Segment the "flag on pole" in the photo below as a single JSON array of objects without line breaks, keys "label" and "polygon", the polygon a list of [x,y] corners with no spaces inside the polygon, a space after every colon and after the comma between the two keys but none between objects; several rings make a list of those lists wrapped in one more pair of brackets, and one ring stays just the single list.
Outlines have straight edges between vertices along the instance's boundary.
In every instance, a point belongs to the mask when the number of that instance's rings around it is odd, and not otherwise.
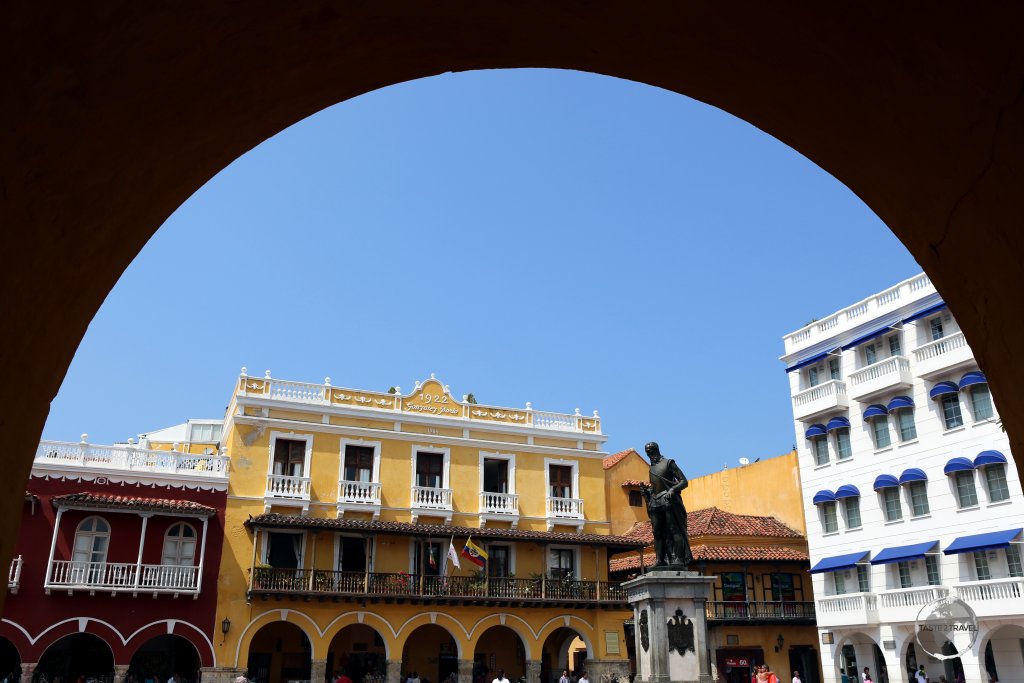
[{"label": "flag on pole", "polygon": [[465,557],[475,564],[480,567],[484,567],[488,558],[486,551],[482,548],[473,543],[470,536],[467,540],[461,553],[463,557]]},{"label": "flag on pole", "polygon": [[428,561],[429,565],[432,570],[437,570],[437,548],[432,542],[428,542]]},{"label": "flag on pole", "polygon": [[461,569],[458,553],[456,551],[454,547],[454,537],[452,537],[449,546],[448,550],[447,557],[456,568]]}]

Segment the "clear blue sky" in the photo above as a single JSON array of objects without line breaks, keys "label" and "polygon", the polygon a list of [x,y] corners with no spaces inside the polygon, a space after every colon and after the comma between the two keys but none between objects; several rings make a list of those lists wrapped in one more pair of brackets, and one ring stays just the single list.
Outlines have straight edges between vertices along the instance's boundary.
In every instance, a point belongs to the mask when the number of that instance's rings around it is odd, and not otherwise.
[{"label": "clear blue sky", "polygon": [[362,388],[411,387],[434,371],[458,396],[471,391],[483,403],[570,412],[600,410],[610,452],[655,440],[693,476],[789,450],[794,439],[787,381],[780,361],[782,334],[920,271],[907,251],[872,212],[843,185],[793,150],[732,115],[679,95],[632,82],[568,71],[520,70],[450,74],[395,86],[326,109],[265,142],[229,166],[179,208],[128,269],[92,323],[51,410],[44,437],[108,443],[193,418],[222,416],[240,366],[284,378]]}]

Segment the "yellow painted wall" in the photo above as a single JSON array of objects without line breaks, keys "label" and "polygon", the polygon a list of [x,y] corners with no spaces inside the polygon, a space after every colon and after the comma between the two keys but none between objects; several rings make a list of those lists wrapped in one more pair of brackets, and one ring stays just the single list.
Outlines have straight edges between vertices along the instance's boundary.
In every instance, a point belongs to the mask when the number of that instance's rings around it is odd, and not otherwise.
[{"label": "yellow painted wall", "polygon": [[630,530],[636,522],[648,521],[646,506],[634,507],[629,504],[629,491],[633,489],[623,487],[622,482],[631,480],[649,481],[649,464],[644,458],[634,451],[605,471],[606,485],[606,497],[611,525],[611,533],[618,535],[624,534]]},{"label": "yellow painted wall", "polygon": [[[732,513],[773,516],[802,534],[806,534],[796,451],[781,456],[769,458],[741,467],[734,467],[690,480],[682,495],[686,509],[691,510],[714,506]],[[685,473],[685,463],[679,463]]]}]

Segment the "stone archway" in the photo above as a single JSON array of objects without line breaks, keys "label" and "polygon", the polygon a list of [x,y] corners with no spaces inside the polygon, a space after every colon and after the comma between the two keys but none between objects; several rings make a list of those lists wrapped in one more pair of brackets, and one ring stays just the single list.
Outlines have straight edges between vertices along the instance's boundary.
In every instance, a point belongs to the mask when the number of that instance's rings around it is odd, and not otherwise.
[{"label": "stone archway", "polygon": [[461,646],[456,636],[443,626],[435,623],[426,623],[415,628],[407,636],[403,647],[401,665],[402,673],[406,675],[414,671],[421,681],[432,683],[443,683],[459,676],[460,660],[462,656]]},{"label": "stone archway", "polygon": [[476,642],[473,654],[473,680],[491,681],[498,677],[494,674],[501,669],[510,681],[516,681],[527,675],[529,643],[524,642],[520,634],[508,626],[494,624],[480,634]]},{"label": "stone archway", "polygon": [[344,673],[355,683],[367,683],[386,680],[388,653],[387,643],[381,633],[370,625],[363,623],[345,625],[335,634],[329,643],[326,657],[325,670],[327,682],[333,681],[338,673]]},{"label": "stone archway", "polygon": [[[1024,459],[1024,396],[1013,390],[1024,381],[1014,341],[1024,334],[1016,298],[1022,276],[1024,193],[1018,192],[1024,155],[1024,61],[1016,28],[1024,19],[1024,8],[1018,2],[930,8],[822,3],[720,5],[712,3],[525,2],[511,6],[469,2],[340,4],[322,0],[310,3],[219,4],[162,11],[142,3],[108,8],[21,3],[9,9],[3,45],[9,68],[0,182],[5,230],[0,286],[7,293],[2,313],[18,330],[0,339],[0,356],[8,360],[0,393],[8,423],[9,477],[0,483],[0,561],[9,562],[20,513],[20,495],[46,415],[86,326],[125,267],[171,212],[230,161],[280,130],[327,106],[391,84],[454,70],[531,67],[578,69],[639,81],[699,99],[742,118],[793,147],[851,188],[892,229],[922,265],[954,312],[991,383],[1017,459]],[[984,266],[965,272],[961,258]]]},{"label": "stone archway", "polygon": [[42,654],[34,670],[34,679],[44,677],[52,682],[58,676],[65,681],[77,680],[79,676],[110,681],[115,671],[115,664],[113,652],[109,644],[98,636],[90,633],[81,632],[64,636],[50,645]]},{"label": "stone archway", "polygon": [[306,633],[297,625],[284,621],[274,621],[261,626],[252,637],[249,643],[246,661],[248,679],[254,683],[283,683],[290,680],[311,680],[312,654],[312,644]]},{"label": "stone archway", "polygon": [[198,683],[200,678],[199,671],[201,664],[200,653],[191,641],[179,635],[171,634],[162,634],[151,638],[140,645],[133,654],[129,663],[128,676],[134,680],[143,681],[155,675],[160,681],[167,681],[172,674],[179,683]]}]

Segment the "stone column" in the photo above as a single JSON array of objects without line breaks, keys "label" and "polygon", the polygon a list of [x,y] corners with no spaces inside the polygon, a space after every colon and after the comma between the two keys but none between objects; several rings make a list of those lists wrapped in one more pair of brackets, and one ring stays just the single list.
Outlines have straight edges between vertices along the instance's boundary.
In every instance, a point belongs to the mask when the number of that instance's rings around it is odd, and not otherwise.
[{"label": "stone column", "polygon": [[311,662],[310,677],[311,683],[326,683],[326,659],[312,659]]},{"label": "stone column", "polygon": [[401,683],[400,678],[401,674],[402,662],[401,660],[386,660],[386,683]]},{"label": "stone column", "polygon": [[472,683],[473,669],[474,664],[473,660],[458,659],[458,683]]},{"label": "stone column", "polygon": [[130,665],[120,665],[114,664],[114,672],[113,683],[124,683],[126,679],[127,673]]},{"label": "stone column", "polygon": [[38,663],[30,663],[22,662],[21,665],[22,674],[20,679],[21,683],[31,683],[34,671]]},{"label": "stone column", "polygon": [[540,679],[542,663],[540,660],[527,660],[526,665],[526,675],[527,683],[541,683]]},{"label": "stone column", "polygon": [[694,621],[696,626],[695,633],[701,636],[696,644],[698,650],[697,654],[700,661],[700,670],[699,679],[700,683],[712,683],[710,656],[710,644],[708,636],[706,605],[707,601],[706,597],[694,597],[695,614]]},{"label": "stone column", "polygon": [[970,682],[975,681],[984,682],[988,680],[987,672],[984,671],[983,663],[972,650],[959,657],[964,670],[964,680]]}]

